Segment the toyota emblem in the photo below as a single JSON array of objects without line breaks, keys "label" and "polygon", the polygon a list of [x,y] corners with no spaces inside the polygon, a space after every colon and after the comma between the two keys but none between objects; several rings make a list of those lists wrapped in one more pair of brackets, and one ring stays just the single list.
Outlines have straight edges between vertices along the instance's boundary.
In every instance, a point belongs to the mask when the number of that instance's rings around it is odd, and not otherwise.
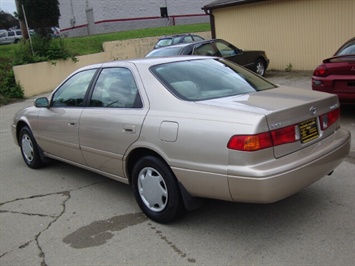
[{"label": "toyota emblem", "polygon": [[318,112],[317,111],[316,107],[312,106],[309,110],[312,115],[314,115]]}]

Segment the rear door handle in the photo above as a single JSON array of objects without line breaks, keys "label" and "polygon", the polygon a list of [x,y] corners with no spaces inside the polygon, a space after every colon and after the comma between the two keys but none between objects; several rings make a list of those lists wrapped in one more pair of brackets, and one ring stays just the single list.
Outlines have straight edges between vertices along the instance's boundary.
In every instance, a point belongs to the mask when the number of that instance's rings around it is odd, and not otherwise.
[{"label": "rear door handle", "polygon": [[70,121],[69,119],[68,124],[70,126],[76,126],[77,125],[77,121]]},{"label": "rear door handle", "polygon": [[123,131],[129,133],[134,133],[136,132],[136,128],[135,125],[129,124],[127,124],[123,126]]}]

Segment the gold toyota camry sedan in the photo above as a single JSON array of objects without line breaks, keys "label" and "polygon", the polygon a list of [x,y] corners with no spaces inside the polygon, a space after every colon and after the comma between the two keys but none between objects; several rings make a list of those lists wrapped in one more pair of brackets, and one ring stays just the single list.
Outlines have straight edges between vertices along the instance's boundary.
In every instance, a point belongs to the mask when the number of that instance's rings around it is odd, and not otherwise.
[{"label": "gold toyota camry sedan", "polygon": [[220,58],[187,56],[189,57],[150,58],[119,61],[89,66],[76,71],[60,84],[49,97],[36,98],[33,106],[20,111],[15,115],[12,126],[13,139],[19,146],[25,163],[31,168],[39,168],[50,158],[66,162],[131,185],[137,202],[141,209],[150,219],[162,223],[168,223],[187,211],[199,207],[202,197],[239,202],[270,203],[280,200],[295,193],[333,171],[350,152],[350,132],[339,127],[339,103],[336,95],[307,90],[277,86],[246,69]]}]

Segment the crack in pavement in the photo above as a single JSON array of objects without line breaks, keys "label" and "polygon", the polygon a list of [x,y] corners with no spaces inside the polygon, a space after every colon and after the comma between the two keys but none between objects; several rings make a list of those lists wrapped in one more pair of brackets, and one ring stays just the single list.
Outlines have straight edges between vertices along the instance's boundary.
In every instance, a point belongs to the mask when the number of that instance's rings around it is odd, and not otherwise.
[{"label": "crack in pavement", "polygon": [[56,216],[50,215],[38,214],[32,213],[28,213],[22,212],[12,211],[0,210],[0,213],[5,213],[20,214],[31,216],[47,217],[52,218],[56,218]]},{"label": "crack in pavement", "polygon": [[62,194],[68,192],[76,191],[92,186],[99,184],[105,183],[109,181],[99,181],[101,182],[97,182],[87,185],[73,189],[69,190],[61,191],[45,194],[35,195],[27,197],[19,198],[14,199],[9,201],[3,202],[1,203],[0,201],[0,207],[3,205],[10,203],[17,202],[15,201],[23,200],[39,198],[47,196],[56,195]]},{"label": "crack in pavement", "polygon": [[[48,223],[47,227],[42,230],[37,234],[35,235],[33,239],[19,246],[18,249],[22,249],[26,247],[31,243],[35,241],[37,247],[39,251],[38,255],[41,260],[41,266],[47,266],[45,259],[45,254],[39,242],[39,238],[43,232],[47,231],[51,226],[54,223],[66,212],[66,205],[67,201],[71,198],[71,192],[76,191],[99,184],[109,182],[107,181],[100,181],[74,189],[70,190],[56,192],[45,194],[38,195],[34,195],[29,197],[19,198],[12,200],[6,202],[0,203],[0,207],[1,207],[7,204],[22,200],[34,199],[39,198],[55,195],[61,195],[67,197],[61,202],[62,210],[59,214],[54,216],[50,215],[36,214],[23,212],[11,211],[0,210],[0,213],[6,213],[21,214],[31,216],[48,217],[54,219]],[[0,259],[7,254],[14,251],[14,249],[0,255]]]}]

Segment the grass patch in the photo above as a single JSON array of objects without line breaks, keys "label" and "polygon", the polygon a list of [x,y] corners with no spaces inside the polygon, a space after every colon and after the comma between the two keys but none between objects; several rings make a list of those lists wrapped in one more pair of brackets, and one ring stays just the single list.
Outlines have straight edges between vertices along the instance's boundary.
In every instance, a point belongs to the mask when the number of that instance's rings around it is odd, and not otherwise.
[{"label": "grass patch", "polygon": [[8,45],[0,45],[0,60],[7,59],[12,59],[14,57],[14,53],[15,49],[17,46],[17,44],[12,44]]}]

